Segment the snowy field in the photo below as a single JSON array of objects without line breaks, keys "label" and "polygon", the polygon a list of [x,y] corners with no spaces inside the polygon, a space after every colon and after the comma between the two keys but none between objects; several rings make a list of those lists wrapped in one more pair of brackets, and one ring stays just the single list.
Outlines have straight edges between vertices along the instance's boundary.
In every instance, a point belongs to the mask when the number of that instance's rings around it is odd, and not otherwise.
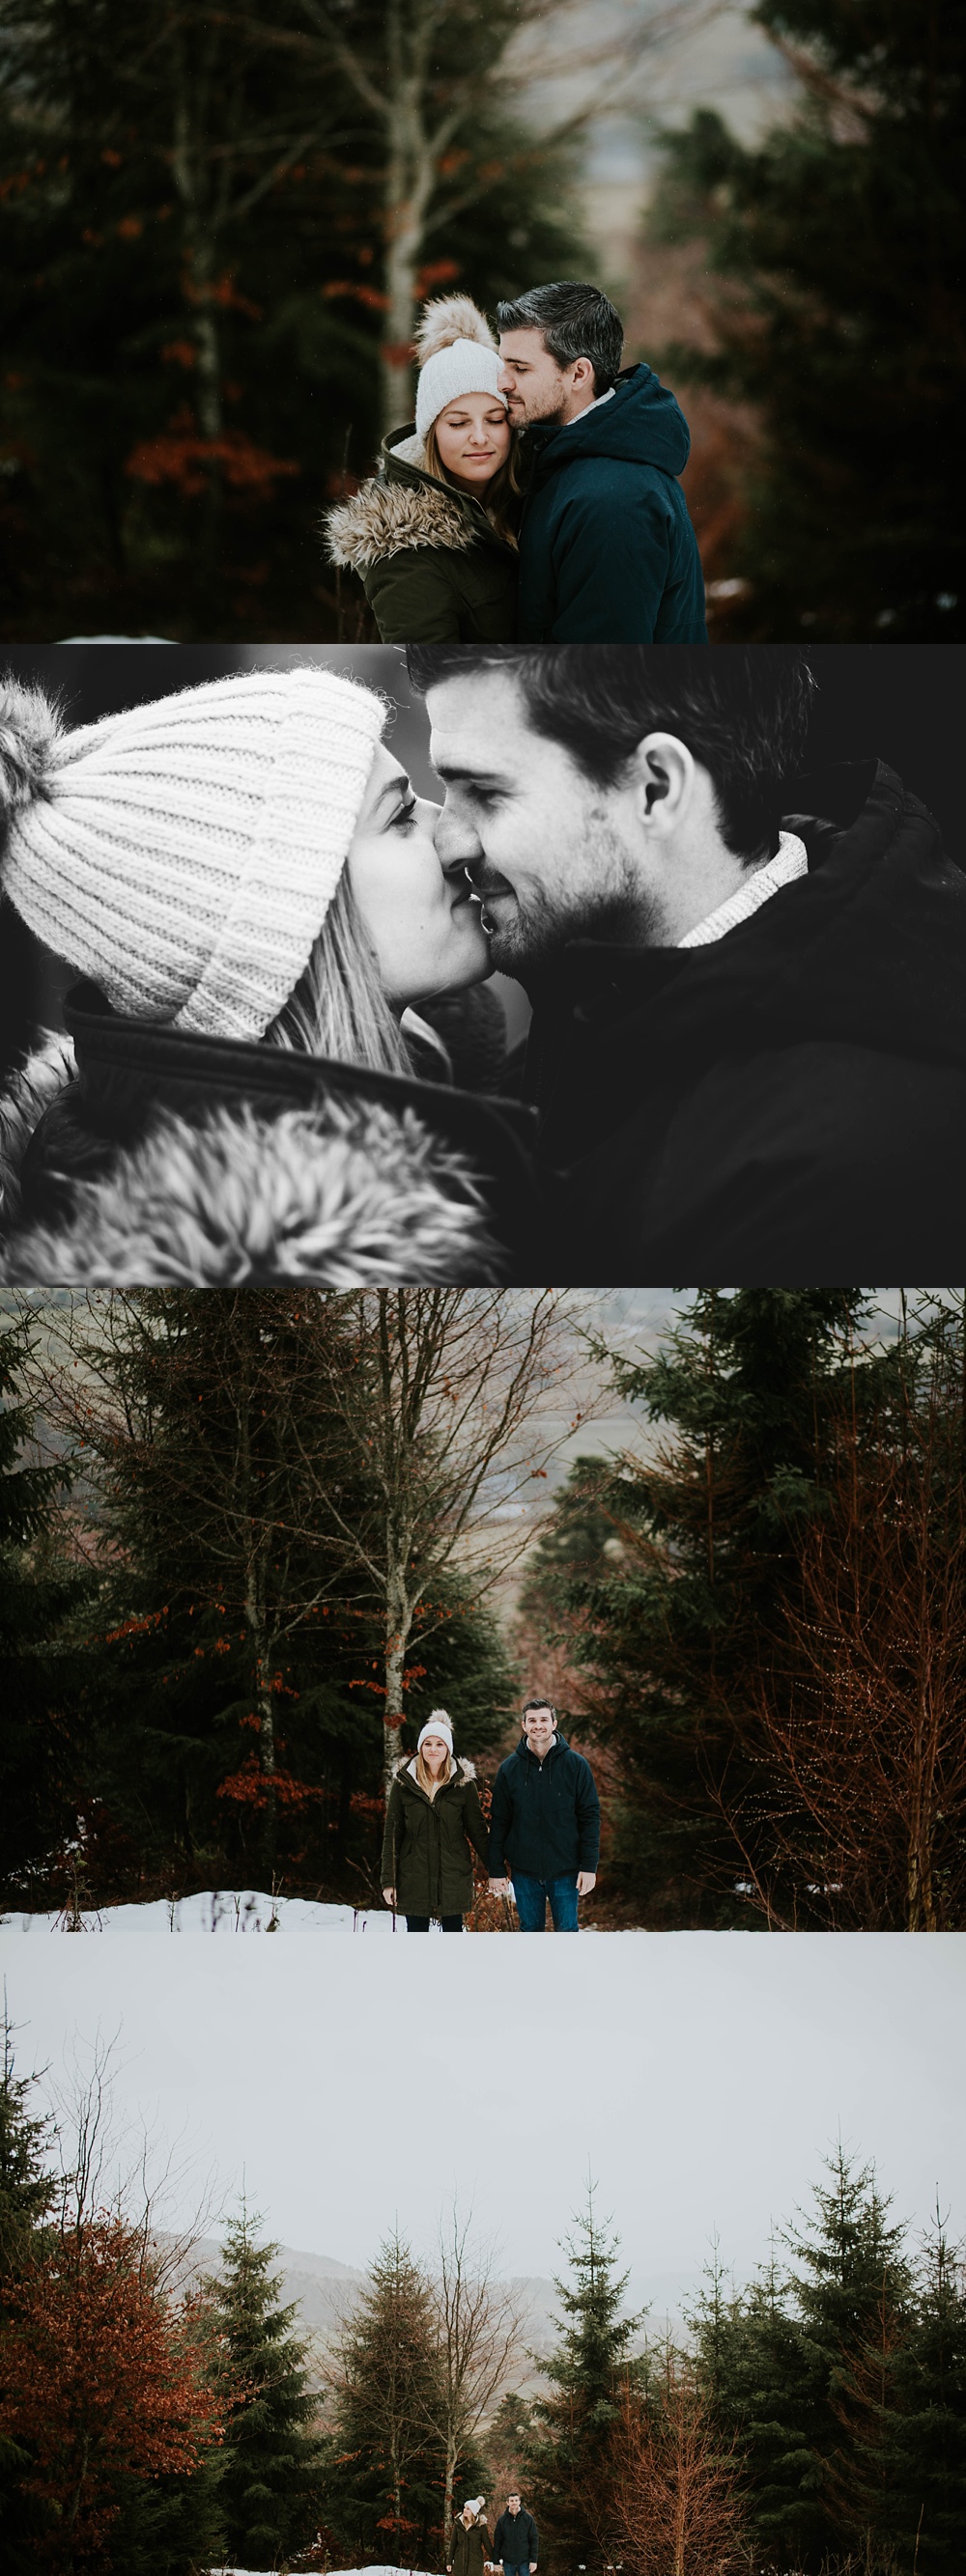
[{"label": "snowy field", "polygon": [[143,2126],[173,2171],[157,2223],[177,2231],[194,2224],[209,2176],[217,2186],[203,2233],[211,2235],[242,2189],[280,2242],[364,2268],[395,2217],[417,2250],[428,2255],[455,2188],[483,2233],[497,2237],[506,2274],[550,2276],[560,2269],[558,2247],[593,2169],[603,2211],[614,2211],[634,2283],[697,2276],[715,2229],[725,2258],[743,2275],[766,2255],[770,2231],[804,2205],[838,2134],[859,2159],[874,2159],[897,2216],[924,2227],[939,2195],[954,2235],[964,2231],[961,2143],[966,2112],[966,2054],[957,2043],[966,2005],[966,1936],[641,1934],[541,1943],[479,1938],[412,1953],[387,1914],[355,1918],[366,1932],[329,1944],[320,1933],[352,1933],[352,1912],[282,1903],[273,1935],[271,1899],[193,1899],[171,1924],[167,1907],[121,1908],[75,1936],[42,1917],[9,1919],[0,1932],[0,1959],[21,2072],[37,2067],[61,2094],[90,2067],[95,2046],[111,2044],[115,2116],[131,2137]]}]

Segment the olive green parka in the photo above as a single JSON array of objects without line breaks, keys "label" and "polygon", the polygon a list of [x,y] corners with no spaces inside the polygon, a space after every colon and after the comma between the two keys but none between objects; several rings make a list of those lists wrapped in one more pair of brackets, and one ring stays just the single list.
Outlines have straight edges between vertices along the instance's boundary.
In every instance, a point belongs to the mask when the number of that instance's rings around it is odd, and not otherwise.
[{"label": "olive green parka", "polygon": [[515,640],[518,558],[515,547],[495,531],[480,500],[424,471],[422,444],[412,427],[392,433],[382,445],[382,470],[352,497],[326,514],[326,545],[333,563],[354,570],[361,578],[384,643]]},{"label": "olive green parka", "polygon": [[403,1757],[396,1765],[387,1803],[380,1885],[396,1888],[396,1907],[400,1913],[431,1917],[466,1913],[474,1901],[471,1844],[485,1864],[488,1852],[488,1839],[477,1790],[474,1764],[458,1756],[450,1780],[430,1799],[416,1777],[415,1760]]},{"label": "olive green parka", "polygon": [[467,2528],[462,2517],[458,2516],[454,2525],[448,2562],[453,2576],[481,2576],[485,2564],[492,2559],[492,2546],[488,2529],[484,2521],[475,2521]]}]

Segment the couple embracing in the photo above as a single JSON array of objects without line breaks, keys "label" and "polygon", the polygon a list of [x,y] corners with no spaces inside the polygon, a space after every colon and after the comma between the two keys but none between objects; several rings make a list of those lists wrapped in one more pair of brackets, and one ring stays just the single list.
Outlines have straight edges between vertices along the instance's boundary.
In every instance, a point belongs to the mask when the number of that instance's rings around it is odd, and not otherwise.
[{"label": "couple embracing", "polygon": [[613,303],[592,285],[565,281],[536,288],[498,307],[499,349],[486,318],[464,294],[428,304],[416,347],[420,362],[415,421],[384,440],[379,475],[327,516],[330,557],[360,575],[383,642],[504,641],[706,643],[703,577],[695,537],[678,479],[689,457],[689,430],[674,396],[646,363],[622,368],[623,325]]},{"label": "couple embracing", "polygon": [[[389,1282],[775,1280],[955,1275],[964,1256],[963,1194],[950,1186],[948,1139],[966,1118],[962,985],[966,954],[966,882],[923,804],[875,757],[802,776],[814,681],[797,649],[491,644],[410,646],[409,682],[426,700],[442,809],[420,800],[382,738],[390,711],[378,694],[323,664],[234,675],[71,731],[41,691],[0,689],[0,883],[31,930],[80,977],[65,999],[66,1034],[43,1043],[0,1101],[4,1279],[17,1284],[245,1283],[295,1278],[337,1288]],[[457,1017],[496,968],[524,987],[533,1009],[525,1060],[458,1070],[428,1016],[442,997]]]},{"label": "couple embracing", "polygon": [[503,2576],[537,2576],[538,2558],[538,2532],[533,2518],[523,2506],[519,2492],[511,2491],[507,2497],[505,2510],[498,2519],[491,2542],[486,2522],[486,2499],[482,2496],[468,2499],[454,2525],[447,2562],[446,2576],[485,2576],[485,2570],[503,2569]]}]

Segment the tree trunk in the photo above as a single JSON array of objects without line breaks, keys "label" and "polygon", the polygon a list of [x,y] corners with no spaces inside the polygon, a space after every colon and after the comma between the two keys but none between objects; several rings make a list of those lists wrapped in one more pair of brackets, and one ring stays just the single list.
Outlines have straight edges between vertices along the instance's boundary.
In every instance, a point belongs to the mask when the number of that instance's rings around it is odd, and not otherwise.
[{"label": "tree trunk", "polygon": [[418,71],[403,75],[401,63],[393,76],[389,114],[384,220],[386,245],[384,271],[386,304],[383,342],[380,354],[382,428],[384,436],[411,418],[413,405],[412,352],[426,219],[434,185],[433,161],[420,110],[421,78]]}]

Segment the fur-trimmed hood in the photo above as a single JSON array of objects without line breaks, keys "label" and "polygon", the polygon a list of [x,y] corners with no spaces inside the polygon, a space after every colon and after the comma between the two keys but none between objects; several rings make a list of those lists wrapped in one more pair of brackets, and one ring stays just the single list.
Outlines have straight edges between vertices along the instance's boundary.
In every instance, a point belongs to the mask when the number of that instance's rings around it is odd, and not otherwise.
[{"label": "fur-trimmed hood", "polygon": [[[405,1773],[419,1786],[416,1768],[417,1756],[402,1754],[391,1765],[390,1775],[392,1779],[401,1779]],[[466,1782],[475,1781],[477,1777],[475,1764],[467,1757],[453,1755],[453,1769],[456,1776]]]},{"label": "fur-trimmed hood", "polygon": [[40,1118],[74,1077],[71,1050],[50,1040],[12,1085],[0,1107],[3,1240],[0,1275],[8,1284],[104,1286],[185,1282],[205,1286],[232,1286],[298,1278],[336,1288],[412,1281],[447,1284],[492,1279],[500,1270],[483,1200],[466,1159],[431,1135],[408,1107],[399,1115],[379,1102],[332,1097],[272,1114],[243,1103],[218,1102],[195,1119],[162,1110],[141,1142],[117,1153],[104,1175],[75,1180],[63,1212],[40,1223],[22,1222],[19,1203],[22,1160]]},{"label": "fur-trimmed hood", "polygon": [[375,563],[390,555],[427,548],[465,554],[482,541],[513,555],[515,551],[494,528],[481,501],[442,482],[426,470],[423,444],[411,425],[389,435],[382,443],[380,470],[355,495],[326,514],[324,526],[330,559],[364,577]]},{"label": "fur-trimmed hood", "polygon": [[414,432],[404,431],[383,443],[383,468],[352,497],[328,512],[325,523],[328,549],[332,561],[363,576],[386,555],[428,547],[461,552],[470,551],[482,532],[478,519],[490,528],[479,505],[450,489],[425,470],[423,445]]},{"label": "fur-trimmed hood", "polygon": [[0,1098],[0,1281],[16,1285],[190,1283],[225,1286],[297,1277],[335,1288],[384,1283],[485,1284],[505,1277],[511,1253],[526,1263],[534,1201],[531,1110],[434,1082],[263,1045],[212,1039],[117,1015],[94,985],[81,983],[65,999],[66,1037],[48,1039]]}]

